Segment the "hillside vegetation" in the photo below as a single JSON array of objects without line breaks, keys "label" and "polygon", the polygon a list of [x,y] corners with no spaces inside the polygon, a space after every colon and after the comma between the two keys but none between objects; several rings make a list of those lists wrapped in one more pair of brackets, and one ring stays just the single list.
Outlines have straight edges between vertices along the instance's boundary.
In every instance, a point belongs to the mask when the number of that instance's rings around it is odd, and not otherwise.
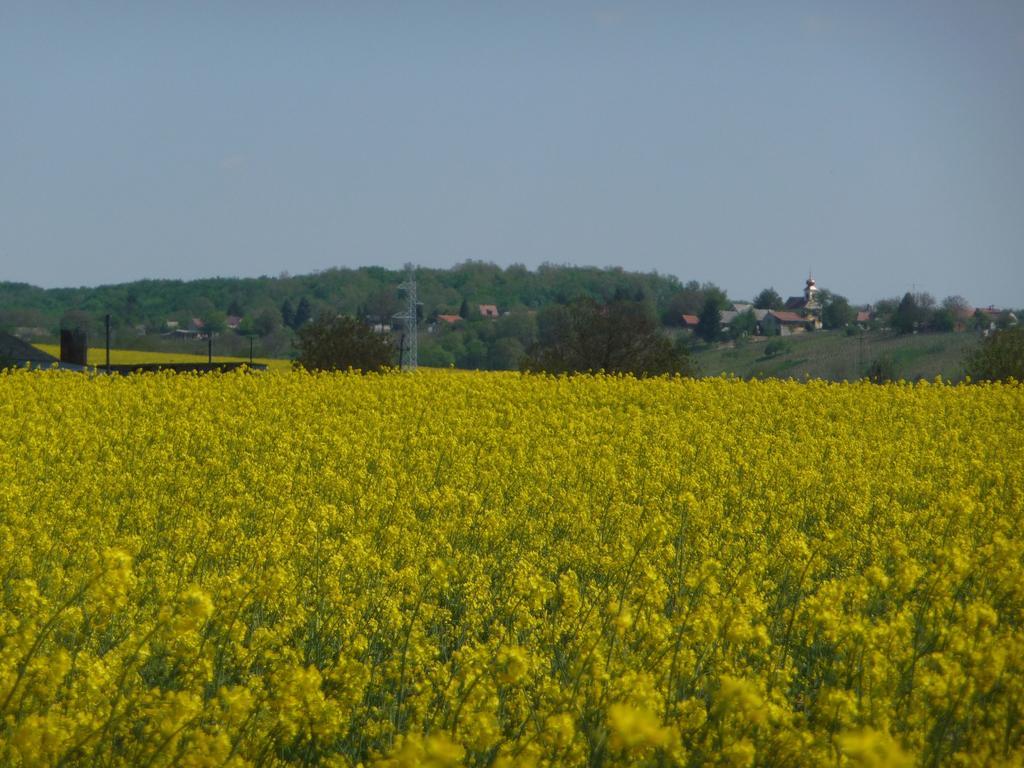
[{"label": "hillside vegetation", "polygon": [[[192,319],[229,314],[255,318],[265,311],[276,313],[277,326],[289,323],[280,313],[286,301],[295,312],[305,298],[311,317],[323,309],[387,322],[401,307],[397,286],[405,279],[405,272],[377,267],[334,268],[307,275],[248,278],[218,278],[194,280],[147,280],[95,287],[44,289],[20,283],[0,282],[0,326],[37,326],[54,330],[62,316],[72,311],[97,319],[109,312],[117,329],[131,329],[140,324],[150,331],[161,331],[169,319],[186,324]],[[449,269],[419,268],[415,271],[424,320],[437,313],[458,313],[465,301],[469,312],[474,312],[478,304],[495,304],[503,310],[536,309],[551,303],[564,303],[582,296],[607,300],[617,295],[642,296],[664,311],[673,296],[685,287],[675,276],[632,272],[623,269],[543,265],[534,271],[518,264],[505,268],[482,262],[468,262]],[[691,282],[690,289],[699,291],[701,287]]]},{"label": "hillside vegetation", "polygon": [[820,331],[781,338],[763,338],[742,342],[700,347],[693,352],[692,359],[700,375],[713,376],[725,373],[745,378],[821,378],[836,381],[860,379],[866,375],[871,365],[880,360],[891,362],[892,377],[913,380],[941,376],[944,380],[957,381],[963,377],[964,355],[978,347],[979,337],[973,333],[935,333],[902,335],[876,331],[848,335],[842,331]]},{"label": "hillside vegetation", "polygon": [[[110,314],[114,347],[166,353],[204,353],[205,342],[166,336],[177,329],[215,333],[215,354],[247,358],[251,337],[256,356],[283,358],[295,356],[295,331],[322,312],[349,315],[378,328],[390,326],[404,306],[398,289],[406,273],[375,267],[354,269],[330,269],[310,275],[249,278],[220,278],[190,281],[150,280],[93,288],[45,289],[0,281],[0,330],[14,331],[35,341],[55,341],[60,326],[86,329],[94,347],[105,336],[104,315]],[[417,269],[421,363],[427,366],[479,369],[517,369],[527,350],[538,340],[538,312],[579,299],[641,301],[653,318],[671,326],[679,324],[683,312],[696,311],[708,295],[725,302],[725,293],[714,285],[682,282],[671,275],[631,272],[621,269],[543,265],[534,271],[517,264],[506,268],[481,262],[468,262],[449,269]],[[493,319],[481,316],[480,305],[496,307],[500,317]],[[438,315],[458,318],[456,325],[437,320]],[[237,330],[228,330],[229,320],[239,322]]]},{"label": "hillside vegetation", "polygon": [[[729,327],[716,328],[722,309],[733,305],[720,287],[660,274],[598,268],[546,265],[532,271],[518,264],[505,268],[482,262],[468,262],[449,269],[418,269],[416,273],[420,308],[418,321],[419,361],[424,367],[517,370],[546,348],[566,348],[557,322],[567,308],[593,300],[606,312],[631,304],[646,325],[669,337],[678,353],[692,352],[698,375],[733,374],[742,377],[811,377],[839,380],[860,378],[871,369],[891,377],[959,379],[965,351],[977,344],[977,333],[998,322],[1001,327],[1017,322],[1009,310],[971,315],[961,297],[947,297],[940,306],[927,294],[908,294],[901,300],[880,300],[863,336],[846,336],[843,329],[857,315],[844,297],[825,289],[817,291],[826,332],[795,335],[781,341],[754,337],[755,321],[749,313],[731,318]],[[92,288],[50,289],[0,282],[0,327],[37,342],[55,342],[59,327],[85,328],[94,350],[102,345],[105,314],[110,314],[113,347],[181,359],[206,356],[206,339],[188,338],[212,332],[215,357],[248,359],[250,349],[261,359],[287,359],[296,356],[296,333],[321,313],[349,315],[382,333],[397,323],[394,316],[404,308],[399,287],[406,273],[375,267],[332,269],[310,275],[249,278],[219,278],[191,281],[149,280]],[[705,317],[694,336],[683,330],[684,315]],[[768,288],[758,296],[779,303],[782,297]],[[562,360],[546,365],[552,371],[569,364]],[[700,339],[737,339],[724,345]],[[959,322],[968,333],[948,333]],[[395,342],[408,331],[394,326]],[[879,329],[902,328],[903,336]]]}]

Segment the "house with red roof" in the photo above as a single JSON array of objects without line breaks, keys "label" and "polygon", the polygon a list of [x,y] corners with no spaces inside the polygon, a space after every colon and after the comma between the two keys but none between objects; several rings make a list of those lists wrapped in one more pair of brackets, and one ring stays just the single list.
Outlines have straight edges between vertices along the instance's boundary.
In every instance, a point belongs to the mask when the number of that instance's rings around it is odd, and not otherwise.
[{"label": "house with red roof", "polygon": [[762,323],[763,334],[767,336],[784,336],[802,333],[815,328],[816,318],[803,316],[793,311],[779,310],[767,311]]},{"label": "house with red roof", "polygon": [[699,322],[699,317],[696,315],[688,314],[684,314],[681,316],[682,320],[681,325],[684,329],[692,331],[695,330]]},{"label": "house with red roof", "polygon": [[492,304],[479,304],[478,308],[480,315],[485,318],[498,318],[500,314],[496,305]]}]

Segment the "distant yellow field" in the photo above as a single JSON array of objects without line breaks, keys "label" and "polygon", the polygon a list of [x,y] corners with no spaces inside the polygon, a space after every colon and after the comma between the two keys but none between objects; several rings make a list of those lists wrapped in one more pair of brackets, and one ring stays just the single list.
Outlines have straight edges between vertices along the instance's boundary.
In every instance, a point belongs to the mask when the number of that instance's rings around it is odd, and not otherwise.
[{"label": "distant yellow field", "polygon": [[[111,364],[116,365],[136,364],[206,362],[208,358],[206,354],[175,353],[117,349],[110,349]],[[252,362],[266,365],[271,369],[277,370],[291,368],[291,360],[255,357]],[[88,354],[89,365],[103,365],[106,361],[106,351],[102,348],[91,348]],[[59,358],[60,351],[59,344],[35,344],[37,349]],[[213,355],[213,362],[248,362],[248,357],[240,357]]]}]

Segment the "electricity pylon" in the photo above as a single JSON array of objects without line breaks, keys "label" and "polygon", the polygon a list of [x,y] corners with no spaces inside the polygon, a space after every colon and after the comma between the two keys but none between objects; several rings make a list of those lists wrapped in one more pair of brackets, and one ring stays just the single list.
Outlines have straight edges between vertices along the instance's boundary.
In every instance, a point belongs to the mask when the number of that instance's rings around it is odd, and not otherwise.
[{"label": "electricity pylon", "polygon": [[404,327],[402,346],[400,350],[400,363],[402,371],[413,371],[417,370],[418,352],[418,305],[414,266],[410,262],[406,267],[407,273],[406,280],[399,285],[399,289],[405,292],[407,305],[405,311],[394,315],[394,319],[403,321]]}]

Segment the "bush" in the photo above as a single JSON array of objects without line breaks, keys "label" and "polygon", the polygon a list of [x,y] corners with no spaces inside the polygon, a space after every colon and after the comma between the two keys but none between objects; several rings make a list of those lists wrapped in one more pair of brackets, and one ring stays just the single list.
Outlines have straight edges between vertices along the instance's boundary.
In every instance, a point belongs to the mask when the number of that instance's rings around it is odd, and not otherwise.
[{"label": "bush", "polygon": [[783,354],[789,350],[789,344],[781,339],[777,339],[767,343],[764,350],[764,356],[768,358],[774,357]]},{"label": "bush", "polygon": [[1013,327],[1002,330],[996,330],[983,340],[980,347],[968,355],[966,360],[965,371],[971,379],[979,381],[999,381],[1012,378],[1024,382],[1024,329]]},{"label": "bush", "polygon": [[865,374],[866,378],[873,383],[885,383],[898,379],[897,365],[894,358],[887,355],[883,355],[872,362]]},{"label": "bush", "polygon": [[376,332],[355,318],[328,314],[322,314],[314,321],[305,324],[298,330],[296,344],[298,352],[294,365],[311,370],[342,370],[379,371],[392,364],[394,351],[390,337]]}]

